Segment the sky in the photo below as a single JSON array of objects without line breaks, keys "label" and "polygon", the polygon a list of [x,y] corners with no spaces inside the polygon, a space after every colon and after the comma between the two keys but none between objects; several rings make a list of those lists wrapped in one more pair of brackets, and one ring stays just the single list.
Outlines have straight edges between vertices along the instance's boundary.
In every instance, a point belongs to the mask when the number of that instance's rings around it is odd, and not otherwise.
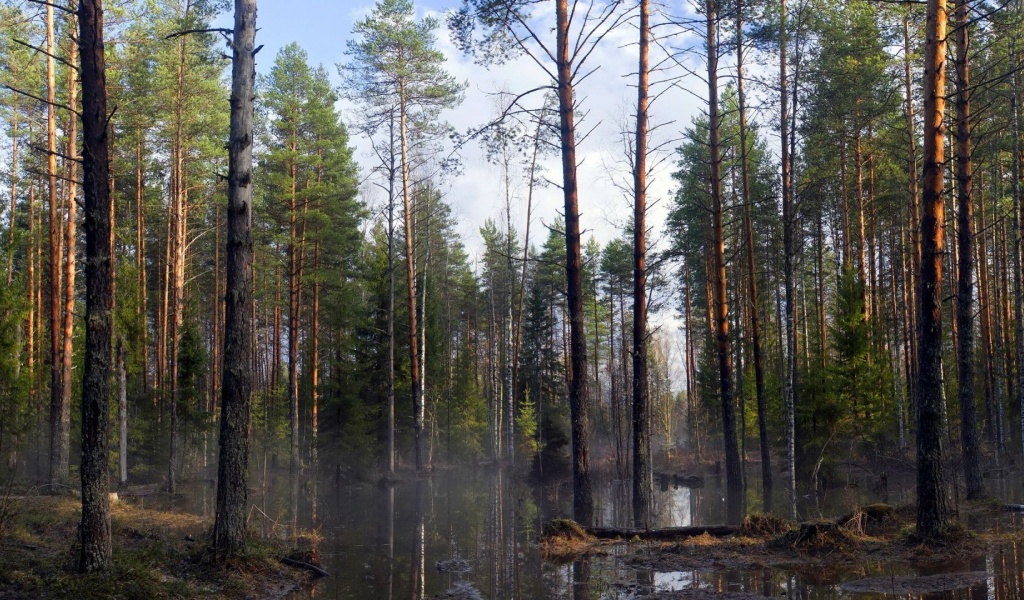
[{"label": "sky", "polygon": [[[594,130],[579,146],[580,212],[585,237],[593,236],[603,243],[620,234],[632,211],[630,200],[612,181],[629,182],[620,133],[624,125],[631,128],[635,103],[636,28],[628,23],[612,34],[589,59],[588,66],[600,68],[576,90],[587,113],[580,130]],[[311,62],[324,64],[336,84],[341,82],[335,65],[348,59],[344,53],[354,23],[369,13],[373,2],[350,3],[333,0],[260,0],[257,19],[257,44],[265,45],[257,58],[259,72],[267,73],[281,47],[295,41],[307,51]],[[441,20],[436,46],[447,58],[446,68],[460,81],[468,82],[465,100],[459,108],[443,115],[457,131],[466,131],[490,120],[497,111],[496,91],[516,93],[546,83],[546,77],[537,65],[525,58],[488,70],[460,53],[451,42],[443,22],[444,12],[457,7],[457,0],[432,0],[415,3],[418,18],[429,14]],[[501,221],[503,192],[497,166],[487,163],[478,145],[472,143],[461,152],[462,174],[446,182],[446,198],[459,222],[459,232],[471,256],[480,251],[482,242],[479,229],[488,217]],[[700,102],[693,94],[674,89],[657,100],[651,107],[653,122],[674,121],[661,129],[663,139],[675,138],[700,110]],[[660,238],[671,186],[668,164],[654,174],[650,192],[651,214],[649,218],[655,238]],[[564,204],[559,190],[550,186],[535,193],[532,234],[539,245],[537,230],[543,233],[542,224],[552,222]],[[356,155],[365,176],[373,163],[368,141],[353,133]],[[517,189],[513,207],[513,225],[521,234],[525,224],[525,189]],[[553,182],[560,180],[560,159],[554,155],[546,160],[546,173]],[[343,119],[351,123],[359,113],[343,100],[340,104]],[[692,84],[704,85],[694,77]]]},{"label": "sky", "polygon": [[[575,90],[586,115],[579,130],[590,132],[578,147],[579,206],[584,240],[592,236],[603,244],[621,234],[632,213],[631,200],[620,185],[632,185],[620,131],[634,127],[637,58],[636,27],[628,22],[609,35],[588,60],[588,68],[599,67]],[[265,46],[257,57],[257,71],[266,74],[281,47],[296,41],[307,51],[312,64],[323,63],[337,85],[341,82],[335,65],[346,60],[345,48],[355,22],[370,13],[373,2],[341,2],[337,0],[259,0],[257,43]],[[466,131],[492,119],[497,112],[496,91],[516,93],[547,83],[546,74],[527,57],[487,70],[454,48],[444,24],[444,12],[458,7],[457,0],[431,0],[415,3],[418,18],[428,14],[440,20],[436,46],[447,58],[446,68],[460,81],[468,82],[465,100],[459,108],[442,115],[457,131]],[[445,182],[444,193],[458,223],[457,231],[472,261],[483,252],[479,229],[489,217],[503,224],[503,193],[499,169],[486,161],[478,145],[471,144],[461,151],[462,173]],[[677,87],[662,87],[650,107],[652,126],[661,124],[650,145],[674,149],[682,132],[702,110],[702,98],[706,96],[706,83],[696,77],[682,78]],[[662,166],[654,172],[648,187],[650,242],[658,246],[670,201],[672,160],[663,154]],[[560,189],[550,185],[535,192],[531,224],[531,244],[540,246],[548,233],[543,225],[553,223],[564,206]],[[651,316],[651,324],[672,340],[674,365],[680,365],[679,321],[672,302],[661,314]],[[513,227],[522,235],[526,217],[525,185],[514,189]],[[374,162],[368,141],[353,133],[356,157],[365,176]],[[544,167],[548,179],[558,182],[562,174],[558,155],[547,158]],[[344,120],[351,124],[359,113],[344,100],[339,105]],[[382,206],[384,197],[374,198],[370,184],[365,186],[371,206]],[[685,35],[673,41],[677,46],[694,42]],[[543,25],[537,31],[551,30],[552,14]],[[230,15],[224,15],[222,25],[230,25]],[[675,385],[681,385],[682,377],[675,375]]]}]

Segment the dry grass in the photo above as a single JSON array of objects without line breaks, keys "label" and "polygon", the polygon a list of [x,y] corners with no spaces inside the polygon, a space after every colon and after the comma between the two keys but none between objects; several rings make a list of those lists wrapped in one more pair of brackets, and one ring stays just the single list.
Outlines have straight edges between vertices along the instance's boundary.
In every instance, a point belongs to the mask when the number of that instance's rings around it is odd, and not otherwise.
[{"label": "dry grass", "polygon": [[[38,598],[73,598],[80,600],[115,598],[154,600],[165,598],[279,598],[308,581],[309,572],[284,567],[279,560],[294,548],[282,542],[252,541],[245,554],[224,564],[216,564],[211,560],[207,536],[211,522],[192,515],[143,509],[121,502],[113,504],[111,521],[114,544],[113,566],[105,572],[83,575],[76,573],[78,549],[76,539],[81,506],[77,499],[54,497],[19,497],[6,531],[0,535],[0,597],[5,599]],[[305,559],[315,558],[315,548],[303,555]]]}]

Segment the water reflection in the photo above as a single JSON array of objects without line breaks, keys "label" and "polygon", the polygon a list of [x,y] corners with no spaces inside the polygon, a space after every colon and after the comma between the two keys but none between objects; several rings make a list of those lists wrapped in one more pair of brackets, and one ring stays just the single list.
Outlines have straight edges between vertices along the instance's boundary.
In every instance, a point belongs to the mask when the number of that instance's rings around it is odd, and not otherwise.
[{"label": "water reflection", "polygon": [[[840,590],[842,582],[873,576],[925,575],[971,570],[988,572],[987,581],[963,590],[907,597],[934,600],[1024,600],[1024,546],[1013,543],[984,558],[947,562],[931,572],[913,572],[879,564],[836,570],[723,572],[660,572],[628,566],[618,556],[600,556],[570,564],[555,564],[541,559],[535,542],[544,521],[571,513],[571,492],[566,481],[537,485],[498,469],[441,471],[420,479],[411,478],[392,485],[351,484],[332,479],[317,481],[307,478],[265,477],[252,495],[251,525],[261,534],[290,537],[296,529],[317,529],[322,539],[319,556],[332,577],[318,582],[315,596],[344,599],[440,598],[513,600],[551,598],[571,600],[630,599],[657,593],[693,589],[752,593],[772,597],[785,595],[802,599],[866,597]],[[724,487],[711,476],[701,488],[668,483],[655,489],[655,526],[662,527],[721,523],[725,517]],[[870,485],[853,486],[799,499],[802,516],[837,515],[887,496],[892,503],[912,501],[911,483],[890,477],[884,490]],[[597,487],[595,512],[603,525],[628,526],[631,519],[628,481],[614,480]],[[182,499],[178,507],[211,517],[214,488],[205,482]],[[1024,487],[1010,481],[989,481],[991,491],[1011,502],[1020,502]],[[763,503],[759,480],[754,476],[748,477],[747,510],[759,510]],[[998,515],[994,527],[1019,528],[1019,515]],[[778,495],[775,506],[786,505]],[[310,597],[310,590],[295,597]]]}]

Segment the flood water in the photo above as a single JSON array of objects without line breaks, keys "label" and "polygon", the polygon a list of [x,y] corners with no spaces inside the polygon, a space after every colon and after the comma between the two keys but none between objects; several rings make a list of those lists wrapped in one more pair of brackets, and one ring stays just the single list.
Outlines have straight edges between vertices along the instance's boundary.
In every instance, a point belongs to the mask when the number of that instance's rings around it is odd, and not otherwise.
[{"label": "flood water", "polygon": [[[267,484],[251,493],[250,524],[265,535],[289,536],[295,527],[318,531],[321,563],[332,575],[292,598],[383,599],[401,598],[518,599],[562,598],[575,600],[641,598],[655,592],[696,589],[806,598],[878,598],[888,595],[851,593],[840,588],[843,582],[875,576],[929,575],[982,570],[988,574],[973,586],[950,592],[903,596],[909,598],[991,600],[1021,600],[1024,596],[1024,544],[1009,544],[991,555],[951,562],[928,572],[908,572],[906,568],[880,564],[819,571],[768,569],[755,571],[663,572],[629,566],[614,555],[594,557],[568,565],[543,560],[535,543],[544,521],[571,515],[571,488],[567,480],[539,485],[496,468],[438,470],[426,478],[405,480],[389,486],[304,480],[292,485],[287,477],[266,478]],[[710,474],[701,489],[673,485],[671,479],[655,484],[656,527],[724,523],[724,485],[720,478]],[[850,474],[851,485],[800,501],[801,517],[835,516],[872,502],[904,503],[913,501],[912,479],[889,476],[885,482],[874,476]],[[629,526],[629,483],[611,479],[596,485],[596,511],[600,525]],[[184,497],[177,508],[212,516],[216,490],[206,483]],[[991,493],[1008,502],[1020,503],[1024,494],[1018,477],[985,480]],[[747,512],[761,511],[760,485],[752,473],[748,481]],[[1002,528],[1024,528],[1019,516],[1006,513],[991,524]],[[783,507],[781,491],[775,504]]]}]

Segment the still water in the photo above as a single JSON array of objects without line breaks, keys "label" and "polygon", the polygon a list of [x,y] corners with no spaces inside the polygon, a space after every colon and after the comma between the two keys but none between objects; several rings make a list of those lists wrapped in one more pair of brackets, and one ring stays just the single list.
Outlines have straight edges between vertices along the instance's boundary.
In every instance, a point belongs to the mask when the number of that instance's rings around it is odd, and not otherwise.
[{"label": "still water", "polygon": [[[1009,544],[991,555],[955,561],[922,573],[883,564],[852,566],[828,571],[766,569],[755,571],[662,572],[629,566],[614,555],[594,557],[571,564],[559,564],[542,559],[535,542],[545,520],[571,515],[571,490],[568,480],[537,485],[498,469],[440,470],[425,478],[405,480],[390,486],[280,479],[271,478],[251,495],[250,524],[266,535],[289,536],[295,527],[318,531],[321,563],[333,575],[293,598],[382,599],[402,598],[515,599],[630,599],[679,590],[696,589],[815,599],[870,599],[896,595],[852,593],[839,588],[843,582],[874,576],[928,575],[966,571],[983,571],[987,574],[972,586],[951,592],[900,597],[957,600],[1021,600],[1024,596],[1024,545]],[[723,523],[725,518],[724,483],[712,474],[701,489],[673,485],[670,480],[655,485],[656,527]],[[800,500],[801,517],[834,516],[871,502],[905,503],[914,500],[910,479],[891,476],[881,482],[876,476],[853,476],[850,486]],[[600,483],[594,493],[601,525],[627,526],[629,518],[629,482],[611,480]],[[208,485],[187,496],[178,508],[211,515],[216,491]],[[1015,479],[985,480],[990,492],[1008,502],[1021,503],[1022,485]],[[752,474],[748,483],[747,512],[761,510],[759,483]],[[1018,516],[1007,514],[998,518],[1001,528],[1024,528]]]}]

